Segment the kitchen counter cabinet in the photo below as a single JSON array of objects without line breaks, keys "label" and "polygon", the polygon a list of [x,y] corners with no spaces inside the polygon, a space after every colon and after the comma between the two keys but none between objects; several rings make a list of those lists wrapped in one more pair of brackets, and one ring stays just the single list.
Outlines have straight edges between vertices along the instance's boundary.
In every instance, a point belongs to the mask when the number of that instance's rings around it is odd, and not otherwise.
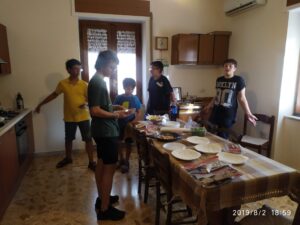
[{"label": "kitchen counter cabinet", "polygon": [[12,128],[0,137],[0,185],[1,183],[0,190],[0,215],[3,213],[6,207],[9,203],[16,189],[15,185],[17,181],[19,172],[19,165],[17,149],[15,129]]},{"label": "kitchen counter cabinet", "polygon": [[[4,127],[0,128],[0,220],[3,215],[19,186],[25,174],[29,167],[33,157],[34,151],[34,138],[33,133],[32,112],[29,110],[25,110],[17,116],[8,122]],[[15,124],[24,119],[27,127],[27,143],[26,156],[24,161],[20,162],[19,157],[18,147],[15,129]]]}]

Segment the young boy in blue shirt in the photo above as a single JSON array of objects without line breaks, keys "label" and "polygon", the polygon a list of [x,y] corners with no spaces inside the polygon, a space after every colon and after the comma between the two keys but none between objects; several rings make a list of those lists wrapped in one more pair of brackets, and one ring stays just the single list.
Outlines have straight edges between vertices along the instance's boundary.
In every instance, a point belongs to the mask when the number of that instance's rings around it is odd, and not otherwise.
[{"label": "young boy in blue shirt", "polygon": [[[120,140],[123,141],[124,137],[124,135],[125,129],[129,122],[130,123],[134,123],[139,120],[141,119],[141,103],[137,96],[133,95],[133,91],[136,86],[136,83],[134,79],[130,78],[125,78],[123,81],[123,87],[125,91],[125,93],[117,96],[114,102],[114,105],[120,105],[127,109],[131,109],[135,108],[136,109],[136,113],[124,118],[118,120],[119,127],[120,131]],[[131,150],[131,145],[133,141],[131,138],[126,138],[124,141],[125,141],[126,149],[126,153],[125,158],[122,149],[119,151],[120,161],[121,172],[126,174],[129,170],[129,161]]]}]

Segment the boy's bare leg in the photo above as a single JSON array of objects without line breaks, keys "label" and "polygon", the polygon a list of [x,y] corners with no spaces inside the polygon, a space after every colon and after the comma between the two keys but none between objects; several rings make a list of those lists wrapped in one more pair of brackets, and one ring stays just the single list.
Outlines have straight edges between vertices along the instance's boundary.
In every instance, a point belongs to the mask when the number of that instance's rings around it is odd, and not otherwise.
[{"label": "boy's bare leg", "polygon": [[130,156],[131,152],[132,148],[131,150],[131,144],[127,143],[126,144],[126,161],[129,161]]},{"label": "boy's bare leg", "polygon": [[85,147],[88,157],[89,162],[92,163],[93,163],[93,152],[94,148],[92,140],[87,141],[85,143]]},{"label": "boy's bare leg", "polygon": [[103,163],[102,159],[98,159],[95,172],[95,178],[98,192],[98,196],[101,197],[101,193],[100,192],[101,188],[102,172]]}]

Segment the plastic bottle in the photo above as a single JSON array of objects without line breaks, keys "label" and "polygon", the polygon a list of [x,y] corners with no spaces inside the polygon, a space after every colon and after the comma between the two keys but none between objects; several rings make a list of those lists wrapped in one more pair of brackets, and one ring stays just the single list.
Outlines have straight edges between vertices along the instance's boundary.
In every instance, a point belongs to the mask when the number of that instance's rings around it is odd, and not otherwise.
[{"label": "plastic bottle", "polygon": [[22,95],[19,93],[18,92],[16,99],[16,103],[18,111],[19,110],[23,110],[24,108],[24,101]]},{"label": "plastic bottle", "polygon": [[172,121],[176,121],[178,113],[178,108],[176,104],[177,103],[171,103],[170,110],[170,120]]}]

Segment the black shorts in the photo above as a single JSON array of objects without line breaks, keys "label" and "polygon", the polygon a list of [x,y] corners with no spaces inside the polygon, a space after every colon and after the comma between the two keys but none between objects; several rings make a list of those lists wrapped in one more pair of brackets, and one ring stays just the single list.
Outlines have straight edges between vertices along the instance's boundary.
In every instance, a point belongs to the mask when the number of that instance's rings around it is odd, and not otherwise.
[{"label": "black shorts", "polygon": [[90,121],[88,120],[84,120],[86,121],[76,122],[65,122],[65,140],[68,141],[72,141],[75,139],[77,127],[78,126],[80,130],[81,136],[83,141],[90,141],[92,140],[91,136]]},{"label": "black shorts", "polygon": [[97,153],[98,159],[102,159],[104,165],[105,164],[113,164],[117,163],[118,159],[118,137],[94,137],[94,139],[97,145]]}]

